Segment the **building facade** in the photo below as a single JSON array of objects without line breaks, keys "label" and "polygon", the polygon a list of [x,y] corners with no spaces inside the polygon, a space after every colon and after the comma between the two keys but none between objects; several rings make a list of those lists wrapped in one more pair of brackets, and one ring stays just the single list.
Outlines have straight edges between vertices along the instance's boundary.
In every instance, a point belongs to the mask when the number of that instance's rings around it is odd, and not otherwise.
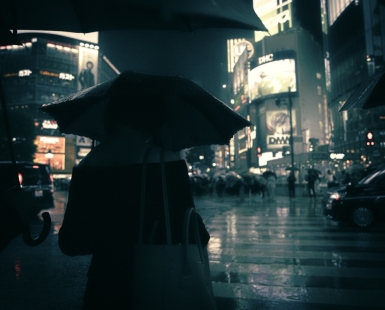
[{"label": "building facade", "polygon": [[73,166],[77,164],[91,149],[91,141],[84,137],[60,134],[56,121],[39,109],[43,104],[51,102],[82,89],[95,85],[117,75],[119,72],[102,52],[98,48],[97,36],[86,36],[82,35],[77,38],[45,32],[38,32],[34,33],[20,33],[19,38],[24,46],[0,46],[0,63],[1,77],[5,93],[7,107],[10,111],[14,110],[23,111],[34,125],[36,137],[35,143],[37,148],[34,158],[35,162],[49,163],[54,174],[70,174]]},{"label": "building facade", "polygon": [[[385,106],[364,110],[354,110],[339,112],[341,107],[360,83],[366,79],[385,70],[385,1],[373,0],[360,1],[356,0],[321,0],[323,26],[325,58],[326,86],[329,106],[331,131],[330,150],[343,155],[345,159],[350,158],[355,162],[367,165],[379,163],[383,163],[385,158]],[[366,146],[366,137],[368,133],[372,133],[376,142],[374,146]],[[343,160],[343,167],[350,164],[352,160]]]},{"label": "building facade", "polygon": [[[229,68],[231,78],[233,107],[237,111],[252,122],[254,126],[250,128],[246,128],[235,135],[230,148],[231,165],[236,171],[243,172],[255,168],[276,170],[274,162],[279,160],[279,166],[285,168],[293,164],[299,167],[299,154],[308,153],[311,148],[311,141],[317,141],[318,145],[329,144],[329,130],[322,47],[308,31],[299,26],[295,16],[295,2],[289,1],[254,1],[255,10],[269,30],[270,36],[260,32],[256,32],[255,37],[238,40],[228,43],[229,61],[233,63]],[[292,164],[290,138],[292,130],[294,158]]]}]

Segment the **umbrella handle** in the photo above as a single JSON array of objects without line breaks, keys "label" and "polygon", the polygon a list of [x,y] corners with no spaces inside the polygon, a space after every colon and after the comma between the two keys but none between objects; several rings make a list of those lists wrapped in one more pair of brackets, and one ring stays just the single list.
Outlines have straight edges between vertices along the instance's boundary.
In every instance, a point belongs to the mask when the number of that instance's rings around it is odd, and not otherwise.
[{"label": "umbrella handle", "polygon": [[51,218],[49,212],[45,212],[41,214],[44,220],[43,228],[40,234],[36,239],[32,239],[29,225],[27,224],[23,225],[22,235],[24,243],[29,246],[36,246],[40,244],[45,240],[49,233],[51,226]]}]

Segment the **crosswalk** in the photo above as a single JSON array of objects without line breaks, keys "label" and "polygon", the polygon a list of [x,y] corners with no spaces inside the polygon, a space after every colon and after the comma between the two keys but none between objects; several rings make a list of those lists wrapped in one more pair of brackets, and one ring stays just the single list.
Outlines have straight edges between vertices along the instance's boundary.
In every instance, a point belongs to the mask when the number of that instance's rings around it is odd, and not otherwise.
[{"label": "crosswalk", "polygon": [[360,230],[347,225],[339,225],[323,217],[320,203],[301,198],[291,203],[286,197],[277,197],[276,202],[251,201],[234,198],[220,200],[215,197],[203,198],[195,197],[196,208],[203,218],[211,237],[208,250],[214,291],[218,304],[219,310],[254,309],[385,309],[385,225],[382,224],[368,230]]}]

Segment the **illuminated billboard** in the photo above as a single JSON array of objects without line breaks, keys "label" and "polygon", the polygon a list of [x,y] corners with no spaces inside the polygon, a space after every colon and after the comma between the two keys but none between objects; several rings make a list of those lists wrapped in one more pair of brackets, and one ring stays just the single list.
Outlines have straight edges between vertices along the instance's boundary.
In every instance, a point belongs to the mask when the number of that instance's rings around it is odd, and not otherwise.
[{"label": "illuminated billboard", "polygon": [[[266,112],[266,144],[269,149],[276,148],[282,148],[282,146],[286,146],[290,145],[290,119],[289,112],[286,108],[281,110],[269,111]],[[296,125],[295,110],[292,110],[293,137],[296,135]]]},{"label": "illuminated billboard", "polygon": [[[51,168],[55,170],[65,170],[65,137],[45,136],[37,136],[35,140],[36,150],[34,161],[40,163],[50,164]],[[52,158],[48,158],[47,155],[49,152],[52,153]]]},{"label": "illuminated billboard", "polygon": [[272,36],[279,33],[289,29],[293,27],[292,22],[292,0],[253,0],[253,4],[254,10],[268,30],[268,32],[256,31],[254,32],[255,36],[254,40],[257,42],[263,39],[264,37],[269,35]]},{"label": "illuminated billboard", "polygon": [[37,153],[47,153],[49,149],[52,153],[65,153],[65,138],[63,137],[47,136],[37,136],[35,142],[37,149],[36,148]]},{"label": "illuminated billboard", "polygon": [[288,52],[279,52],[281,53],[269,54],[258,58],[258,66],[252,69],[249,73],[249,78],[248,82],[250,95],[250,99],[253,100],[265,96],[288,92],[288,88],[290,87],[292,92],[296,92],[296,74],[294,53]]},{"label": "illuminated billboard", "polygon": [[91,151],[92,147],[92,140],[86,137],[82,136],[76,136],[76,164],[79,164],[82,159]]},{"label": "illuminated billboard", "polygon": [[244,51],[240,57],[234,67],[233,78],[233,94],[236,95],[240,92],[245,95],[247,96],[248,91],[247,80],[247,69],[248,71],[247,65],[248,63],[247,52],[245,49]]},{"label": "illuminated billboard", "polygon": [[79,46],[78,71],[79,69],[78,76],[78,90],[86,89],[95,85],[99,82],[97,81],[98,71],[98,51],[99,50],[83,46]]},{"label": "illuminated billboard", "polygon": [[251,59],[254,55],[254,51],[253,40],[251,39],[245,40],[247,39],[231,39],[227,40],[227,45],[228,67],[228,72],[233,72],[235,64],[237,63],[240,56],[244,53],[245,49],[247,49],[247,59]]}]

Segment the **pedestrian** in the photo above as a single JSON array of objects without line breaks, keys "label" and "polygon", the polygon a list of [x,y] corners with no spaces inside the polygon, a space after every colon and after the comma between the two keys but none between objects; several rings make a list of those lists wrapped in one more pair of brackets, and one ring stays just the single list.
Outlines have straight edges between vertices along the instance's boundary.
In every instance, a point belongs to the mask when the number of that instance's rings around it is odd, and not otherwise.
[{"label": "pedestrian", "polygon": [[341,184],[345,185],[349,184],[351,180],[350,179],[350,175],[346,170],[342,170],[341,173],[341,181],[340,179]]},{"label": "pedestrian", "polygon": [[[61,251],[68,256],[93,255],[87,275],[88,279],[84,295],[83,309],[129,309],[132,271],[132,261],[133,245],[139,242],[139,213],[141,197],[142,162],[146,149],[152,147],[148,157],[146,187],[144,225],[144,243],[166,244],[166,238],[163,202],[161,167],[159,160],[160,148],[156,138],[155,129],[161,126],[161,111],[151,111],[140,105],[130,109],[130,113],[124,113],[128,107],[119,104],[120,98],[112,97],[104,118],[107,137],[87,155],[73,171],[68,196],[68,201],[62,225],[59,232],[58,240]],[[183,224],[186,210],[194,206],[186,164],[177,153],[165,150],[164,157],[172,242],[174,244],[183,244]],[[203,246],[205,250],[210,237],[199,214],[198,223]]]},{"label": "pedestrian", "polygon": [[330,188],[335,187],[335,184],[336,178],[331,171],[331,170],[328,169],[326,175],[327,187]]},{"label": "pedestrian", "polygon": [[216,193],[219,198],[223,197],[225,190],[226,184],[226,180],[224,176],[218,176],[215,182],[215,189]]},{"label": "pedestrian", "polygon": [[260,189],[261,195],[263,199],[267,196],[268,196],[267,185],[267,181],[265,177],[263,176],[259,177],[258,180],[260,185]]},{"label": "pedestrian", "polygon": [[307,175],[307,179],[308,193],[309,197],[312,198],[316,199],[315,183],[317,179],[317,178],[314,172],[310,171],[309,171]]},{"label": "pedestrian", "polygon": [[288,184],[289,196],[290,199],[294,199],[295,197],[295,185],[296,179],[293,171],[291,171],[287,179]]},{"label": "pedestrian", "polygon": [[267,178],[267,185],[269,200],[270,200],[274,201],[275,197],[276,178],[275,174],[270,174]]}]

